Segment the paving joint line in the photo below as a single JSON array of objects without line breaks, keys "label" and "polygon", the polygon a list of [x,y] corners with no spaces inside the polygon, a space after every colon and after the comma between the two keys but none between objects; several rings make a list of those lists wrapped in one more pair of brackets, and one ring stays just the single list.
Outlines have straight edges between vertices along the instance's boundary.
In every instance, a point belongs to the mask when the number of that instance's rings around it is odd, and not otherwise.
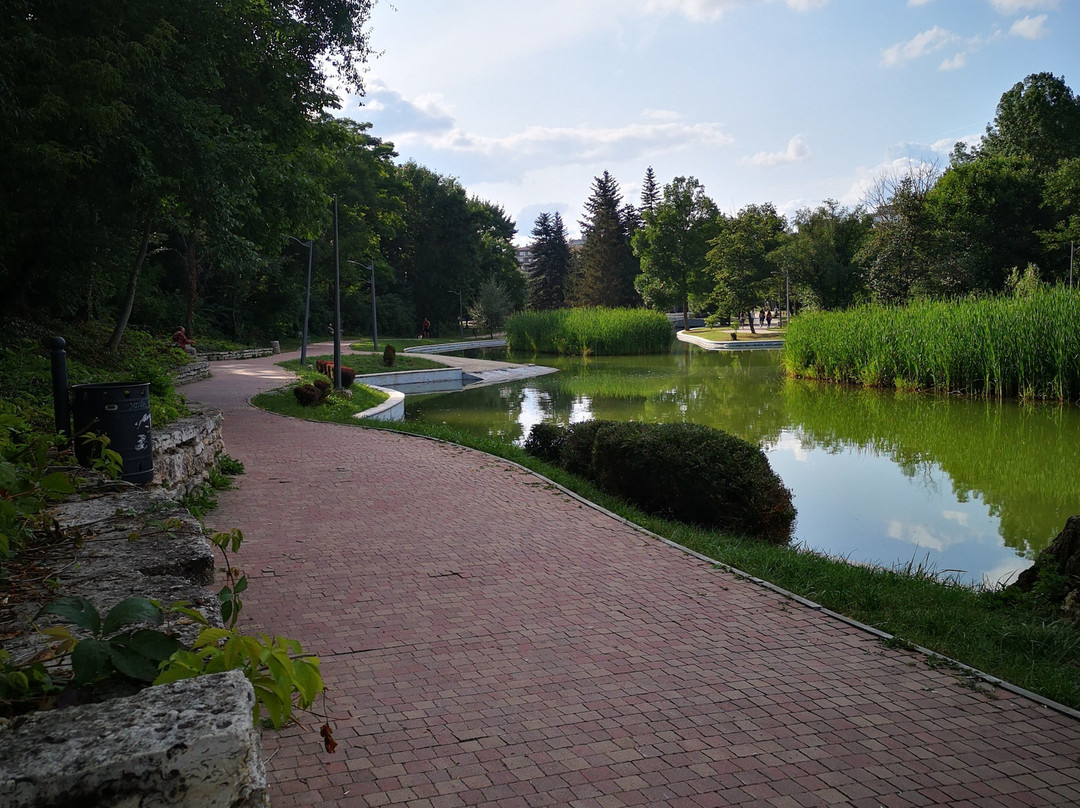
[{"label": "paving joint line", "polygon": [[[578,502],[678,551],[733,574],[760,587],[798,603],[812,610],[885,641],[895,640],[906,644],[916,653],[940,661],[992,686],[997,687],[1080,721],[1080,711],[968,665],[957,660],[836,612],[772,583],[752,575],[724,562],[711,558],[652,531],[580,495],[557,482],[517,462],[445,439],[358,422],[360,428],[394,432],[399,435],[431,441],[484,455],[527,473],[544,483],[551,485]],[[269,412],[253,405],[254,394],[246,399],[248,405],[263,412]],[[319,419],[298,419],[316,423],[329,423]],[[349,429],[353,425],[335,424]],[[270,413],[285,418],[295,417]],[[411,645],[398,646],[406,649]]]}]

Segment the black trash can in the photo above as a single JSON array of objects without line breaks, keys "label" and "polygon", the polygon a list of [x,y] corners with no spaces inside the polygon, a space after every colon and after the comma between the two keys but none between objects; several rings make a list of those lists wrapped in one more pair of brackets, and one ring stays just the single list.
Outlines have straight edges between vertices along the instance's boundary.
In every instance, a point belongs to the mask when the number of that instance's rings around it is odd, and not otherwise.
[{"label": "black trash can", "polygon": [[81,384],[72,386],[72,407],[74,426],[74,446],[76,457],[82,466],[90,466],[96,457],[98,444],[82,440],[81,436],[86,433],[104,434],[110,439],[109,448],[117,452],[123,460],[122,480],[138,484],[149,483],[153,477],[151,423],[149,404],[149,383],[135,382]]}]

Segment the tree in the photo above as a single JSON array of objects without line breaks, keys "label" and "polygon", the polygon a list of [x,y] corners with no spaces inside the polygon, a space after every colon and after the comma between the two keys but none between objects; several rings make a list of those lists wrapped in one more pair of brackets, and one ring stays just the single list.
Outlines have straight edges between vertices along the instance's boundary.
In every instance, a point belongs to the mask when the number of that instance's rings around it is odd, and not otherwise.
[{"label": "tree", "polygon": [[683,314],[683,329],[688,328],[688,312],[691,298],[699,299],[707,295],[710,287],[706,256],[710,240],[716,236],[718,211],[712,200],[705,193],[704,188],[696,178],[678,177],[664,188],[662,200],[651,209],[643,210],[644,226],[633,236],[633,247],[641,262],[641,272],[635,280],[635,287],[647,305],[664,310],[676,305],[681,307]]},{"label": "tree", "polygon": [[655,174],[652,166],[648,166],[642,187],[641,198],[641,210],[643,215],[647,212],[653,212],[660,199],[660,191],[656,181]]},{"label": "tree", "polygon": [[312,119],[335,101],[327,69],[355,90],[361,90],[360,69],[368,53],[365,26],[372,0],[233,0],[217,4],[186,0],[122,0],[106,5],[15,0],[0,11],[0,51],[3,55],[4,123],[0,124],[0,223],[0,294],[63,315],[100,316],[107,311],[118,312],[112,343],[118,343],[134,304],[138,280],[158,233],[184,236],[195,266],[240,275],[279,250],[282,226],[294,231],[318,194],[307,178]]},{"label": "tree", "polygon": [[1030,75],[1002,95],[993,121],[981,141],[979,156],[998,156],[1018,158],[1030,157],[1039,173],[1052,171],[1060,160],[1080,156],[1080,100],[1065,83],[1063,77],[1056,77],[1046,71]]},{"label": "tree", "polygon": [[594,178],[591,196],[585,203],[586,217],[580,223],[585,240],[577,259],[573,292],[574,301],[577,305],[618,307],[635,305],[640,301],[633,284],[639,266],[631,246],[631,231],[634,223],[627,209],[621,207],[621,195],[617,183],[606,170],[601,177]]},{"label": "tree", "polygon": [[993,293],[1002,291],[1011,269],[1032,263],[1041,264],[1044,252],[1038,233],[1051,227],[1052,221],[1043,205],[1042,184],[1031,159],[982,154],[975,161],[951,167],[925,196],[925,211],[929,237],[925,242],[928,270],[913,288],[917,293],[935,297],[958,296],[973,292]]},{"label": "tree", "polygon": [[[779,270],[775,252],[782,242],[786,226],[784,218],[778,214],[771,202],[761,205],[750,205],[740,210],[737,216],[731,217],[722,214],[718,219],[719,233],[711,242],[707,258],[713,279],[713,299],[719,310],[742,312],[762,303],[767,298],[771,284]],[[750,324],[753,332],[752,317]]]},{"label": "tree", "polygon": [[494,337],[494,331],[502,328],[505,324],[507,317],[514,311],[514,304],[506,290],[494,280],[486,280],[480,286],[475,299],[469,308],[470,317],[475,320],[482,330],[489,330],[489,336]]},{"label": "tree", "polygon": [[533,309],[556,309],[565,307],[566,289],[571,267],[571,257],[564,224],[559,213],[541,213],[536,219],[532,233],[533,240],[530,249],[532,259],[528,284],[528,306]]},{"label": "tree", "polygon": [[846,308],[860,300],[866,292],[865,269],[856,257],[870,231],[872,219],[860,206],[850,211],[834,200],[827,200],[815,210],[803,209],[797,212],[792,223],[793,230],[778,249],[776,259],[786,273],[796,298],[804,304],[823,309]]},{"label": "tree", "polygon": [[866,267],[868,284],[873,298],[879,302],[894,303],[906,301],[918,292],[920,284],[931,270],[927,254],[930,225],[925,209],[926,199],[938,176],[937,167],[931,164],[910,164],[905,172],[883,174],[867,195],[865,202],[874,219],[873,230],[857,255],[857,260]]}]

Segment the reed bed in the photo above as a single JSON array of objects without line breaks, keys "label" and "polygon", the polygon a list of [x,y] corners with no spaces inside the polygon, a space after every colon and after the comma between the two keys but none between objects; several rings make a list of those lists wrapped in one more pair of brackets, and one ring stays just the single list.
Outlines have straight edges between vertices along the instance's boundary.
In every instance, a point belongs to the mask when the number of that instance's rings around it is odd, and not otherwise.
[{"label": "reed bed", "polygon": [[1080,401],[1080,291],[1054,286],[1020,297],[975,298],[949,301],[919,301],[906,306],[865,305],[842,312],[809,312],[792,319],[787,331],[782,360],[787,374],[862,385],[986,397]]},{"label": "reed bed", "polygon": [[642,309],[592,307],[543,311],[528,311],[512,315],[506,325],[508,348],[515,352],[592,356],[613,355],[635,355],[668,352],[673,338],[673,329],[667,317],[663,313]]}]

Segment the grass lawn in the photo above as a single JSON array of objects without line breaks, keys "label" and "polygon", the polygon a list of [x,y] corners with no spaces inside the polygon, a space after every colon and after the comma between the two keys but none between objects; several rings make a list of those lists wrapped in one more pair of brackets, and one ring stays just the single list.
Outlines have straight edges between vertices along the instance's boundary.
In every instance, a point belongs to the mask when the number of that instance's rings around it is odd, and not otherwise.
[{"label": "grass lawn", "polygon": [[[729,342],[734,329],[730,328],[697,328],[686,331],[694,336],[717,342]],[[738,341],[754,341],[780,339],[784,337],[785,329],[762,329],[753,334],[745,330],[738,331]]]},{"label": "grass lawn", "polygon": [[[300,416],[424,435],[466,446],[517,462],[638,525],[737,570],[772,583],[845,616],[895,636],[884,644],[908,648],[921,646],[1076,709],[1080,709],[1080,625],[1061,618],[1056,606],[1037,589],[1028,595],[976,589],[938,578],[931,569],[885,569],[854,565],[796,547],[778,547],[647,515],[559,468],[547,464],[494,437],[480,436],[443,425],[365,421],[302,407]],[[990,693],[986,685],[940,657],[927,656],[911,663],[953,669],[958,685]],[[255,398],[255,404],[280,413],[272,393]]]},{"label": "grass lawn", "polygon": [[[394,366],[388,367],[383,363],[381,354],[342,354],[342,364],[353,369],[358,375],[396,371],[402,371],[441,368],[446,368],[444,364],[419,356],[397,353]],[[314,373],[314,364],[317,359],[333,361],[333,354],[308,355],[309,369]],[[287,360],[277,364],[287,369],[299,373],[302,369],[299,360]]]}]

